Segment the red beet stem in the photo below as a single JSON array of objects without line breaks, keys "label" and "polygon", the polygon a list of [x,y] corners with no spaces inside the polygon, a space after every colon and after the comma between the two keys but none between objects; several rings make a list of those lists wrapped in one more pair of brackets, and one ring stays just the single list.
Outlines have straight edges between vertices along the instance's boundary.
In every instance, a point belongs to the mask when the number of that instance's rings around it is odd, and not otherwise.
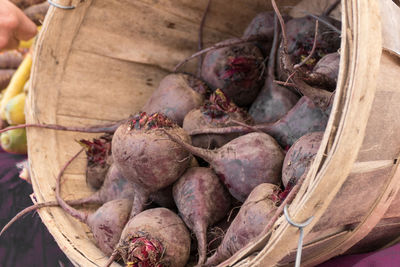
[{"label": "red beet stem", "polygon": [[210,163],[211,162],[216,158],[216,154],[217,152],[201,148],[195,147],[185,142],[180,138],[174,135],[170,134],[167,130],[163,129],[162,129],[164,132],[170,139],[183,147],[191,153],[202,158],[206,161]]},{"label": "red beet stem", "polygon": [[53,124],[24,124],[13,126],[8,127],[4,129],[0,130],[0,133],[2,133],[10,130],[24,128],[41,128],[57,130],[64,131],[85,132],[86,133],[114,133],[117,128],[123,123],[129,120],[130,119],[125,119],[112,124],[103,125],[99,125],[88,127],[75,127],[71,126],[71,127],[64,126]]},{"label": "red beet stem", "polygon": [[84,151],[84,149],[82,148],[63,166],[59,173],[57,177],[56,184],[56,198],[58,202],[59,205],[69,214],[82,222],[86,223],[87,221],[88,214],[84,212],[75,209],[69,205],[61,198],[60,193],[60,181],[63,174],[66,169],[73,161],[75,159],[79,156],[80,153]]},{"label": "red beet stem", "polygon": [[192,135],[209,134],[219,134],[242,133],[240,134],[255,132],[263,132],[267,133],[272,132],[274,128],[274,124],[273,124],[267,123],[269,124],[262,124],[248,127],[246,126],[234,126],[218,128],[207,128],[203,129],[193,130],[189,132],[189,135],[194,136]]},{"label": "red beet stem", "polygon": [[202,221],[197,221],[194,226],[193,230],[196,236],[198,243],[198,251],[199,257],[197,265],[200,266],[205,262],[206,258],[206,254],[207,244],[206,238],[207,224]]},{"label": "red beet stem", "polygon": [[[46,207],[56,207],[60,206],[57,201],[50,201],[48,202],[40,203],[32,205],[24,209],[15,215],[3,228],[0,233],[0,236],[16,221],[26,214],[32,211]],[[72,205],[95,204],[101,204],[102,201],[100,200],[99,195],[97,192],[92,195],[88,197],[75,200],[72,200],[66,201],[67,204]]]}]

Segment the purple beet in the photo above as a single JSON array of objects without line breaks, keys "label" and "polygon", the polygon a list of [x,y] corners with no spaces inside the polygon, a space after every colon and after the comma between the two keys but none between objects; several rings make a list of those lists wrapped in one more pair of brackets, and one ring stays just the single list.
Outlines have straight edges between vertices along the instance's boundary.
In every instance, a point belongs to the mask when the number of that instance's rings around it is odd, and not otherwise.
[{"label": "purple beet", "polygon": [[[183,129],[189,132],[196,129],[207,128],[216,128],[237,125],[237,123],[248,124],[252,124],[252,120],[245,110],[238,107],[228,99],[224,93],[219,89],[217,89],[200,109],[195,109],[188,113],[185,118],[183,124]],[[192,144],[197,147],[207,148],[212,149],[220,147],[239,136],[239,134],[233,134],[229,135],[197,135],[192,138]]]},{"label": "purple beet", "polygon": [[151,194],[172,184],[182,175],[189,165],[191,161],[190,153],[169,139],[163,130],[184,139],[186,142],[190,142],[190,138],[185,131],[162,114],[156,113],[150,116],[143,113],[130,121],[121,125],[114,134],[112,142],[112,153],[114,162],[121,173],[127,180],[134,184],[135,190],[135,196],[131,218],[142,211]]},{"label": "purple beet", "polygon": [[144,106],[142,110],[148,114],[152,114],[158,112],[163,114],[182,127],[183,120],[186,114],[191,110],[199,107],[203,104],[205,97],[209,92],[209,90],[205,83],[193,76],[188,74],[178,73],[180,74],[169,74],[163,79],[161,81],[158,87]]},{"label": "purple beet", "polygon": [[173,195],[180,214],[187,226],[195,233],[198,243],[198,252],[199,256],[198,265],[203,264],[206,258],[206,249],[207,247],[206,234],[208,226],[212,225],[222,219],[229,211],[231,201],[230,196],[214,172],[210,168],[198,167],[188,169],[174,185],[173,190]]},{"label": "purple beet", "polygon": [[88,214],[87,212],[80,211],[75,209],[70,206],[59,197],[57,199],[61,207],[69,214],[80,221],[87,224],[91,230],[96,244],[100,249],[101,251],[107,255],[111,255],[120,238],[122,231],[129,219],[129,215],[132,208],[132,201],[127,199],[118,199],[110,201],[104,204],[93,213]]},{"label": "purple beet", "polygon": [[282,170],[282,182],[285,187],[293,187],[304,173],[308,170],[312,163],[318,150],[323,137],[324,132],[313,132],[305,135],[298,139],[288,151],[285,157]]},{"label": "purple beet", "polygon": [[267,183],[280,184],[281,169],[284,157],[284,153],[276,141],[270,135],[263,133],[252,133],[241,136],[231,141],[220,148],[215,150],[211,150],[194,147],[175,135],[166,132],[170,138],[185,148],[193,154],[202,158],[209,163],[212,168],[227,187],[232,196],[238,200],[243,202],[253,189],[253,188],[262,183]]},{"label": "purple beet", "polygon": [[164,208],[156,208],[143,211],[128,221],[121,235],[120,241],[113,254],[106,266],[110,266],[114,259],[122,258],[126,266],[144,266],[165,267],[169,266],[178,267],[184,267],[189,259],[190,245],[190,235],[183,221],[176,214],[169,210]]},{"label": "purple beet", "polygon": [[[264,81],[262,77],[263,57],[258,47],[248,42],[247,44],[235,45],[210,51],[205,55],[202,67],[202,75],[204,79],[211,87],[214,91],[219,88],[236,104],[241,107],[250,105],[256,97]],[[224,42],[229,43],[237,39],[229,39]]]},{"label": "purple beet", "polygon": [[111,142],[112,136],[108,134],[100,137],[101,138],[96,138],[91,141],[82,139],[78,142],[85,148],[85,150],[87,157],[86,180],[88,185],[95,189],[99,189],[103,183],[109,168],[112,163],[111,150]]},{"label": "purple beet", "polygon": [[274,75],[276,57],[279,35],[279,29],[277,19],[275,17],[274,37],[268,61],[267,76],[263,87],[255,100],[251,106],[249,112],[256,123],[268,123],[277,121],[285,115],[296,103],[299,99],[298,95],[292,91],[275,83],[275,73]]},{"label": "purple beet", "polygon": [[[242,37],[245,38],[252,36],[266,35],[266,36],[270,34],[271,30],[274,26],[274,12],[269,11],[267,12],[263,12],[256,15],[247,27],[244,32]],[[271,49],[272,42],[271,41],[269,42],[256,42],[256,44],[260,49],[263,53],[266,56]]]},{"label": "purple beet", "polygon": [[205,266],[215,266],[232,256],[235,253],[245,246],[252,240],[260,234],[268,224],[269,221],[273,216],[277,208],[276,203],[278,198],[277,193],[279,189],[276,185],[264,183],[254,188],[254,189],[243,204],[239,212],[228,229],[220,245],[213,256],[207,259]]},{"label": "purple beet", "polygon": [[297,140],[302,136],[308,133],[318,131],[324,131],[329,117],[328,110],[324,111],[317,107],[308,97],[303,96],[289,112],[281,119],[274,123],[268,123],[251,126],[234,126],[222,128],[215,128],[194,130],[188,133],[191,135],[204,134],[220,134],[245,133],[257,131],[265,132],[275,138],[278,143],[285,149],[290,147]]},{"label": "purple beet", "polygon": [[321,58],[315,66],[313,70],[305,79],[307,83],[313,86],[317,86],[322,87],[330,90],[328,91],[333,91],[336,87],[338,76],[339,71],[340,55],[338,52],[328,54]]},{"label": "purple beet", "polygon": [[[289,20],[286,24],[286,31],[288,46],[288,53],[293,63],[298,64],[299,63],[310,54],[314,43],[315,33],[315,27],[316,19],[308,16]],[[340,48],[340,41],[341,43],[340,33],[333,30],[322,22],[319,23],[319,24],[315,51],[310,59],[302,66],[301,71],[305,74],[313,69],[316,64],[321,58],[327,54],[335,52]],[[330,17],[322,17],[321,18],[340,30],[341,24],[340,22]],[[285,82],[290,74],[281,69],[282,67],[278,67],[279,78]],[[283,49],[282,45],[280,49]]]}]

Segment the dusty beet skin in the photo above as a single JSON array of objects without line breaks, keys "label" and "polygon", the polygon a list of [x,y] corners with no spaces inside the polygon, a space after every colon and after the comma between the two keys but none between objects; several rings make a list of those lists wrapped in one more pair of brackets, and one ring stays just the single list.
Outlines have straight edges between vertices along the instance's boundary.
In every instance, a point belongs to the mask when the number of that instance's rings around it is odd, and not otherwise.
[{"label": "dusty beet skin", "polygon": [[142,211],[145,205],[148,201],[149,195],[161,189],[166,187],[176,181],[188,167],[191,161],[190,153],[169,139],[163,130],[165,130],[184,139],[186,142],[190,142],[190,138],[185,131],[163,115],[158,113],[149,116],[144,112],[132,120],[120,126],[114,134],[112,142],[112,153],[114,162],[121,173],[126,179],[133,183],[136,191],[131,217]]},{"label": "dusty beet skin", "polygon": [[[195,109],[189,112],[186,116],[183,123],[183,129],[189,132],[194,129],[209,128],[216,128],[237,125],[236,122],[247,124],[252,124],[252,120],[245,110],[238,107],[226,97],[226,95],[219,89],[217,89],[200,109]],[[192,138],[192,144],[197,147],[207,148],[212,149],[220,147],[239,136],[239,134],[233,134],[229,135],[197,135]]]},{"label": "dusty beet skin", "polygon": [[162,79],[157,89],[155,90],[150,98],[143,107],[142,111],[151,114],[158,112],[163,114],[179,125],[182,126],[183,121],[186,114],[193,109],[200,107],[203,103],[210,90],[205,83],[193,76],[188,74],[178,73],[180,74],[170,74]]},{"label": "dusty beet skin", "polygon": [[169,137],[184,147],[193,154],[202,158],[209,163],[212,168],[221,180],[226,186],[233,197],[242,202],[244,201],[253,189],[253,188],[262,183],[268,183],[279,184],[284,156],[283,151],[275,140],[267,134],[258,132],[244,135],[237,138],[231,141],[220,148],[215,150],[211,150],[194,147],[178,137],[168,133]]},{"label": "dusty beet skin", "polygon": [[212,225],[222,219],[229,211],[231,201],[230,196],[214,172],[210,168],[198,167],[188,169],[174,185],[173,190],[173,195],[180,214],[186,225],[195,233],[198,243],[198,252],[199,256],[198,265],[203,264],[206,258],[206,253],[207,245],[206,234],[208,226]]},{"label": "dusty beet skin", "polygon": [[[176,214],[169,210],[164,208],[157,208],[144,211],[128,221],[121,235],[120,241],[107,265],[110,266],[113,260],[119,257],[123,259],[124,263],[128,266],[177,267],[184,267],[189,258],[190,246],[190,235],[184,223]],[[138,264],[136,265],[128,265],[130,264]]]},{"label": "dusty beet skin", "polygon": [[[264,81],[262,77],[263,57],[259,49],[254,44],[248,43],[249,44],[236,45],[209,51],[204,58],[202,66],[202,77],[211,87],[214,91],[219,88],[236,104],[241,107],[250,105],[256,97]],[[227,43],[237,40],[235,39],[231,39],[224,41]]]},{"label": "dusty beet skin", "polygon": [[282,170],[282,181],[285,188],[289,187],[293,187],[303,174],[308,170],[312,163],[318,150],[323,137],[324,132],[313,132],[307,134],[303,136],[295,142],[293,146],[289,149],[285,157]]},{"label": "dusty beet skin", "polygon": [[[242,37],[245,38],[252,36],[266,35],[270,34],[270,30],[274,27],[274,12],[264,12],[257,14],[250,23],[245,30]],[[267,42],[257,42],[255,43],[259,48],[262,52],[264,56],[267,56],[270,50],[272,45],[272,41],[271,41]],[[272,36],[271,35],[271,40],[272,40]]]},{"label": "dusty beet skin", "polygon": [[239,212],[228,229],[220,245],[213,256],[207,259],[205,266],[215,266],[232,256],[235,253],[245,246],[252,240],[260,234],[268,224],[269,220],[273,217],[277,207],[278,195],[279,189],[276,185],[264,183],[255,187],[241,207]]},{"label": "dusty beet skin", "polygon": [[85,148],[85,150],[87,157],[86,180],[88,185],[95,189],[99,189],[103,183],[109,168],[112,163],[111,150],[111,143],[112,135],[104,135],[99,138],[96,138],[91,141],[82,139],[78,142]]},{"label": "dusty beet skin", "polygon": [[279,38],[279,29],[277,19],[275,17],[274,28],[274,36],[271,49],[268,60],[267,72],[267,76],[263,87],[249,109],[249,113],[256,123],[271,123],[276,121],[283,117],[296,103],[299,99],[298,95],[292,91],[275,83],[275,65],[277,49]]}]

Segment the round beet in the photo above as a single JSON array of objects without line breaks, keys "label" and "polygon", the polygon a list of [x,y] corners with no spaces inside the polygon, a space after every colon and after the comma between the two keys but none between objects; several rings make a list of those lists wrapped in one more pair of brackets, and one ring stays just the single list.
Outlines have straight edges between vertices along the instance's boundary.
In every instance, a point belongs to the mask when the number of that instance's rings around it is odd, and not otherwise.
[{"label": "round beet", "polygon": [[206,238],[207,227],[221,220],[228,212],[231,203],[229,194],[219,180],[215,173],[210,168],[198,167],[188,169],[174,185],[173,192],[174,199],[180,213],[186,225],[195,233],[198,243],[198,252],[199,256],[198,265],[203,264],[206,258],[206,249],[207,245]]},{"label": "round beet", "polygon": [[[240,108],[230,101],[220,89],[217,89],[200,109],[195,109],[189,112],[186,116],[183,123],[183,129],[189,132],[196,129],[209,128],[217,128],[237,125],[237,123],[250,124],[252,123],[252,119],[247,113],[247,112]],[[207,148],[212,149],[220,147],[241,135],[235,133],[228,135],[197,135],[192,138],[192,144],[197,147]]]},{"label": "round beet", "polygon": [[220,148],[215,150],[211,150],[194,147],[177,136],[166,132],[170,138],[184,147],[193,154],[202,158],[209,163],[212,168],[226,186],[233,197],[242,202],[243,202],[254,188],[261,183],[265,183],[280,184],[281,170],[284,158],[284,154],[280,146],[272,137],[267,134],[257,132],[244,135],[237,138],[231,141]]},{"label": "round beet", "polygon": [[288,151],[285,157],[282,170],[282,182],[285,187],[293,187],[304,173],[308,170],[313,161],[318,150],[323,137],[324,132],[313,132],[305,135],[298,139]]},{"label": "round beet", "polygon": [[193,76],[188,74],[178,73],[180,74],[169,74],[163,79],[161,81],[158,87],[144,106],[142,110],[148,114],[152,114],[158,112],[163,114],[182,127],[183,120],[186,114],[191,110],[199,107],[203,104],[205,97],[209,90],[205,83]]},{"label": "round beet", "polygon": [[176,214],[169,210],[164,208],[156,208],[144,211],[138,214],[127,223],[123,231],[118,245],[108,263],[108,267],[116,257],[121,257],[127,266],[132,263],[138,266],[171,267],[184,267],[189,258],[190,246],[190,234],[182,220]]},{"label": "round beet", "polygon": [[232,256],[235,253],[248,244],[249,242],[260,234],[268,224],[269,221],[273,216],[277,208],[276,204],[278,200],[277,192],[279,192],[279,188],[275,185],[264,183],[255,187],[241,207],[239,212],[228,229],[222,241],[222,242],[213,256],[207,259],[206,266],[215,266]]},{"label": "round beet", "polygon": [[[260,51],[256,45],[249,43],[245,44],[235,45],[210,51],[205,56],[202,66],[202,75],[205,81],[215,90],[219,88],[236,104],[241,107],[250,105],[256,97],[263,83],[262,70],[263,57]],[[235,39],[231,39],[224,41],[227,43],[237,40]]]},{"label": "round beet", "polygon": [[135,197],[131,217],[142,211],[146,202],[147,202],[150,194],[168,186],[177,180],[189,166],[191,159],[190,153],[174,142],[170,140],[161,128],[172,134],[184,139],[186,142],[190,142],[190,138],[185,131],[162,114],[156,113],[150,116],[143,113],[127,123],[121,125],[114,134],[112,142],[112,153],[116,166],[124,177],[134,184],[135,190]]}]

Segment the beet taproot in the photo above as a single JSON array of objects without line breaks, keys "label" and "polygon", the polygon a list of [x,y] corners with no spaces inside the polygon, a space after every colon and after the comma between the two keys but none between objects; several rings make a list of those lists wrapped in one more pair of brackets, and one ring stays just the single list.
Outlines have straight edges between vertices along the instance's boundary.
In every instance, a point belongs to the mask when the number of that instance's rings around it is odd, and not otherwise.
[{"label": "beet taproot", "polygon": [[170,74],[162,79],[157,89],[153,93],[142,109],[142,111],[148,114],[152,114],[157,112],[165,115],[180,126],[182,126],[183,121],[186,114],[193,109],[200,107],[203,103],[210,90],[204,82],[193,76],[188,74],[179,73],[177,74]]},{"label": "beet taproot", "polygon": [[[183,129],[189,132],[192,130],[202,128],[216,128],[237,125],[237,123],[252,124],[252,119],[246,111],[238,107],[232,102],[227,97],[219,88],[210,97],[200,109],[195,109],[189,112],[186,116],[183,123]],[[239,136],[238,134],[233,134],[229,135],[197,135],[192,138],[192,144],[197,147],[207,148],[212,149],[220,147]]]},{"label": "beet taproot", "polygon": [[180,214],[186,225],[195,233],[198,243],[198,255],[199,253],[198,265],[203,264],[206,258],[207,241],[206,238],[207,228],[222,219],[228,213],[231,203],[230,196],[215,173],[210,168],[198,167],[189,168],[173,186],[173,195]]},{"label": "beet taproot", "polygon": [[275,83],[275,66],[276,56],[279,38],[279,29],[276,15],[275,14],[274,25],[274,36],[267,66],[267,76],[263,87],[249,109],[249,113],[256,123],[262,123],[275,122],[284,116],[296,103],[299,99],[298,95],[292,91]]},{"label": "beet taproot", "polygon": [[[262,72],[263,62],[263,57],[261,52],[258,47],[251,43],[245,43],[247,44],[234,45],[210,51],[205,55],[202,66],[202,78],[212,87],[210,88],[214,91],[219,88],[236,104],[241,107],[250,105],[256,97],[263,84]],[[236,41],[238,39],[229,39],[224,42],[229,43]]]},{"label": "beet taproot", "polygon": [[128,221],[122,233],[118,245],[114,251],[106,266],[110,266],[114,259],[122,258],[126,266],[135,266],[131,264],[137,264],[137,266],[172,267],[181,267],[185,266],[189,258],[190,246],[190,235],[183,221],[173,212],[165,208],[155,208],[141,212]]},{"label": "beet taproot", "polygon": [[174,142],[170,140],[163,130],[165,130],[184,139],[186,142],[190,142],[190,138],[185,131],[162,114],[158,113],[148,116],[144,112],[132,120],[120,126],[114,134],[112,141],[112,154],[114,162],[121,173],[126,179],[133,183],[136,191],[131,218],[141,212],[150,195],[155,192],[170,185],[180,177],[188,167],[191,161],[191,154]]},{"label": "beet taproot", "polygon": [[252,133],[241,136],[229,142],[220,148],[215,150],[211,150],[194,147],[179,137],[171,133],[165,132],[171,139],[179,144],[193,154],[200,157],[209,163],[211,167],[226,186],[233,197],[242,202],[244,201],[253,189],[253,188],[262,183],[267,183],[280,184],[281,170],[284,158],[284,154],[278,143],[270,136],[264,133]]},{"label": "beet taproot", "polygon": [[323,137],[324,132],[313,132],[305,135],[298,139],[288,151],[285,157],[282,170],[282,180],[284,187],[293,187],[304,173],[307,172],[313,161],[318,150]]},{"label": "beet taproot", "polygon": [[220,245],[217,249],[213,256],[207,259],[205,266],[215,266],[232,256],[235,253],[245,246],[253,239],[259,235],[264,229],[268,225],[269,221],[273,216],[277,208],[276,204],[278,199],[277,193],[279,192],[279,188],[275,185],[266,183],[263,183],[255,187],[241,207],[238,214],[232,222],[225,235]]}]

